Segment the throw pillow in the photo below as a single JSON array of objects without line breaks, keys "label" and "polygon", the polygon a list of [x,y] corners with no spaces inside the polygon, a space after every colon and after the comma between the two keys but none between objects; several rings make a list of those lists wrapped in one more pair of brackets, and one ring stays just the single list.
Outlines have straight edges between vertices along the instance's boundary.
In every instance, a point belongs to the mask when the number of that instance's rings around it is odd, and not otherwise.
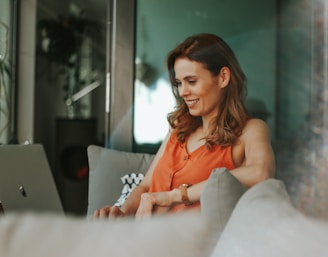
[{"label": "throw pillow", "polygon": [[88,208],[87,214],[90,215],[97,209],[104,207],[106,205],[113,205],[121,195],[122,189],[121,177],[133,171],[144,174],[146,173],[154,155],[121,151],[102,147],[94,145],[90,145],[88,148],[89,174]]},{"label": "throw pillow", "polygon": [[240,198],[244,193],[247,189],[244,185],[240,183],[238,179],[231,174],[228,169],[224,168],[214,168],[208,180],[200,199],[201,203],[201,210],[202,216],[210,222],[212,231],[212,241],[214,247],[229,219],[232,212]]},{"label": "throw pillow", "polygon": [[121,176],[121,180],[123,184],[122,194],[121,195],[114,205],[121,207],[129,196],[130,194],[136,186],[140,184],[144,177],[144,174],[140,173],[130,173],[126,175],[125,174],[122,178]]}]

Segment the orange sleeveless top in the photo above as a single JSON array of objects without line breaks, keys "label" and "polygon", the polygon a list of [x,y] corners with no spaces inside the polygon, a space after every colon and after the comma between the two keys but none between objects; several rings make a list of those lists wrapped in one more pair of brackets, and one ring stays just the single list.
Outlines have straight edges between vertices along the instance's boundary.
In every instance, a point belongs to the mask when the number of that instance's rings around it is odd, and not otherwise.
[{"label": "orange sleeveless top", "polygon": [[[151,186],[149,192],[156,192],[169,191],[175,188],[179,188],[180,185],[185,183],[190,184],[196,184],[208,179],[213,169],[219,167],[225,167],[230,170],[235,168],[232,158],[232,148],[231,146],[223,148],[218,145],[213,145],[209,151],[204,144],[189,154],[186,147],[186,141],[182,144],[177,140],[176,133],[173,133],[167,143],[166,148],[162,157],[159,161],[153,173]],[[198,202],[188,206],[181,204],[177,205],[170,209],[172,211],[179,211],[192,208],[199,209],[201,204]]]}]

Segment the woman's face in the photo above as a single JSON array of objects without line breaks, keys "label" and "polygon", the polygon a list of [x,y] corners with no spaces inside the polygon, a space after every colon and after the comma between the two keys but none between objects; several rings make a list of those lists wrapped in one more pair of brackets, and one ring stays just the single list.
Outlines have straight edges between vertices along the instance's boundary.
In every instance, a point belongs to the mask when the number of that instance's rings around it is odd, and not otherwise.
[{"label": "woman's face", "polygon": [[186,58],[180,58],[175,61],[174,66],[176,84],[178,88],[179,95],[183,98],[189,109],[190,114],[194,116],[200,116],[210,119],[218,115],[218,106],[221,100],[223,92],[223,88],[227,85],[230,79],[230,72],[227,67],[223,67],[218,75],[214,76],[209,70],[205,69],[203,64]]}]

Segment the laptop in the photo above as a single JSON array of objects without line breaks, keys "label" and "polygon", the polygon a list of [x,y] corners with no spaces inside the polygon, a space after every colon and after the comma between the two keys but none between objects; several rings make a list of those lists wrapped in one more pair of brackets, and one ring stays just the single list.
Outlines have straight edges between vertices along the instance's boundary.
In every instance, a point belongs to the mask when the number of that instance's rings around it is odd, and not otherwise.
[{"label": "laptop", "polygon": [[24,145],[4,145],[0,146],[0,212],[6,213],[9,212],[22,212],[26,211],[39,212],[48,212],[64,214],[63,208],[60,199],[55,183],[43,146],[40,144],[28,144]]}]

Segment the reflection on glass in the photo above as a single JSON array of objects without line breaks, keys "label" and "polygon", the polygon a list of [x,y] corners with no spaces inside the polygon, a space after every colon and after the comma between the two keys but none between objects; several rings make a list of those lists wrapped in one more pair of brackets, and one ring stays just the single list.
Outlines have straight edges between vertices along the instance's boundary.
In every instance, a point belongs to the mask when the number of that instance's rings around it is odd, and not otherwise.
[{"label": "reflection on glass", "polygon": [[135,100],[134,105],[134,139],[137,144],[155,144],[160,143],[168,132],[168,123],[166,117],[168,113],[174,108],[175,101],[172,93],[170,84],[163,77],[155,78],[156,72],[154,68],[150,65],[137,60],[136,63],[136,75],[134,97]]},{"label": "reflection on glass", "polygon": [[8,127],[9,122],[8,111],[9,106],[8,97],[7,93],[9,89],[7,83],[8,78],[7,78],[5,73],[7,69],[6,58],[8,53],[7,49],[8,43],[8,27],[4,22],[0,20],[0,144],[7,141]]},{"label": "reflection on glass", "polygon": [[[137,145],[155,145],[161,143],[168,131],[168,123],[166,117],[169,112],[173,110],[175,101],[170,85],[163,75],[162,67],[158,68],[158,59],[156,64],[149,55],[151,52],[148,47],[149,45],[149,24],[147,21],[147,15],[139,15],[139,21],[137,22],[139,29],[139,41],[137,44],[137,56],[135,64],[135,69],[134,100],[134,117],[133,121],[134,129],[134,140]],[[139,6],[144,3],[139,2]]]},{"label": "reflection on glass", "polygon": [[[139,82],[135,82],[135,109],[134,122],[135,126],[134,136],[137,143],[141,142],[150,144],[161,137],[153,138],[150,132],[160,132],[163,128],[167,130],[166,114],[171,111],[169,97],[173,97],[168,86],[163,88],[167,89],[167,94],[153,91],[162,89],[162,85],[169,82],[165,63],[168,52],[186,37],[197,33],[206,32],[218,34],[226,40],[233,49],[248,78],[248,96],[253,99],[264,99],[268,114],[267,121],[274,137],[276,115],[275,96],[276,87],[275,83],[276,73],[274,62],[276,45],[275,14],[275,1],[266,1],[256,0],[253,4],[257,5],[257,11],[243,0],[229,1],[206,0],[201,6],[198,0],[183,0],[179,1],[169,0],[162,2],[146,0],[137,0],[136,43],[136,57],[141,59],[137,61],[136,68],[137,73],[139,63],[146,64],[156,70],[154,82],[147,86],[148,90],[140,90]],[[147,135],[141,139],[138,135],[143,132]],[[158,121],[163,116],[163,123]],[[264,110],[254,110],[259,113]],[[239,9],[235,10],[238,4]]]},{"label": "reflection on glass", "polygon": [[13,72],[14,62],[13,58],[14,38],[15,33],[13,24],[15,17],[13,7],[14,3],[10,1],[1,1],[0,6],[0,145],[3,144],[13,143],[15,141],[14,137],[13,124],[13,109],[12,105],[13,97]]},{"label": "reflection on glass", "polygon": [[0,21],[0,61],[1,63],[4,62],[8,53],[8,37],[9,29],[7,25],[1,20]]},{"label": "reflection on glass", "polygon": [[[245,0],[228,1],[206,0],[200,5],[198,0],[165,1],[137,0],[137,11],[136,56],[157,69],[158,78],[154,84],[166,81],[165,70],[166,55],[176,44],[191,34],[202,32],[211,32],[222,36],[234,50],[248,79],[248,91],[247,108],[253,116],[264,119],[270,128],[277,164],[277,177],[285,182],[294,203],[302,212],[319,217],[327,217],[328,211],[327,190],[328,186],[328,148],[327,115],[328,111],[327,67],[327,1],[322,0],[308,1],[304,0],[296,1],[289,0],[283,1],[270,1],[254,0],[251,5]],[[164,109],[163,105],[159,103],[155,97],[150,102],[146,95],[157,95],[149,89],[144,89],[137,80],[135,87],[136,91],[135,133],[135,137],[148,128],[152,131],[162,129],[164,125],[156,119]],[[146,131],[148,138],[151,132]],[[165,98],[159,95],[160,100]]]},{"label": "reflection on glass", "polygon": [[93,59],[94,42],[96,42],[100,35],[100,22],[91,18],[85,16],[85,13],[80,10],[78,6],[70,3],[68,16],[60,16],[55,19],[51,18],[47,18],[39,20],[38,25],[40,36],[40,53],[46,57],[51,62],[56,64],[60,69],[60,74],[65,75],[65,81],[63,86],[64,92],[64,98],[67,108],[67,115],[69,119],[78,118],[91,118],[91,95],[85,94],[77,99],[74,99],[76,94],[83,90],[89,85],[98,80],[97,78],[99,71],[95,69],[96,63]]}]

